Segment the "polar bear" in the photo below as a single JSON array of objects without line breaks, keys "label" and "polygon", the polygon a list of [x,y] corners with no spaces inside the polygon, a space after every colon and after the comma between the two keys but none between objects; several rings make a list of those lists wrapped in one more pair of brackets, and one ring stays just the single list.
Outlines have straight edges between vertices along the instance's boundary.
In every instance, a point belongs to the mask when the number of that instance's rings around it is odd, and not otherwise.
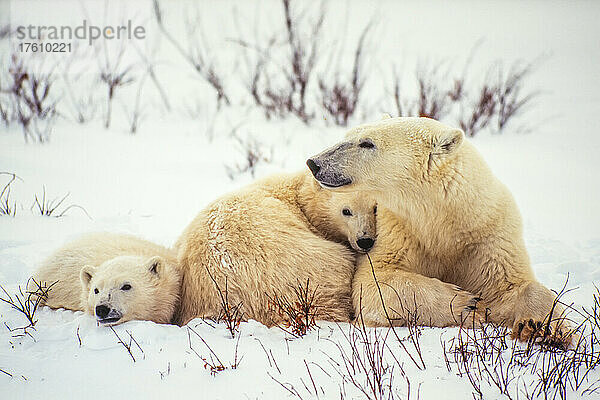
[{"label": "polar bear", "polygon": [[220,296],[226,294],[230,306],[241,304],[245,319],[254,319],[268,326],[285,322],[271,306],[275,299],[285,299],[293,304],[296,299],[294,289],[308,282],[309,290],[315,294],[316,318],[347,322],[352,315],[351,282],[355,269],[356,255],[345,243],[349,243],[353,249],[364,252],[370,250],[376,239],[376,202],[367,196],[357,194],[337,195],[319,187],[307,170],[300,173],[275,175],[256,182],[240,190],[224,196],[206,207],[183,232],[175,246],[178,251],[178,258],[183,274],[181,304],[175,320],[182,325],[197,317],[218,317],[223,310]]},{"label": "polar bear", "polygon": [[28,285],[28,289],[34,291],[40,287],[49,289],[43,303],[51,308],[61,308],[84,311],[95,316],[100,325],[113,325],[132,320],[149,320],[159,323],[170,323],[179,299],[181,279],[175,255],[173,251],[150,242],[128,235],[105,233],[85,235],[69,243],[52,254],[39,268],[34,274]]},{"label": "polar bear", "polygon": [[440,327],[460,324],[472,309],[484,310],[488,321],[513,327],[513,336],[525,340],[542,333],[541,327],[554,328],[553,338],[569,342],[568,331],[555,295],[535,279],[523,239],[521,217],[511,193],[493,174],[473,145],[466,140],[462,131],[428,118],[387,118],[376,123],[362,125],[350,130],[344,141],[307,160],[308,167],[322,187],[339,192],[366,192],[374,196],[380,204],[381,213],[378,217],[378,242],[370,253],[373,269],[367,257],[360,257],[353,285],[353,297],[355,308],[362,304],[364,320],[372,325],[388,325],[388,318],[405,325],[407,315],[419,314],[421,323]]}]

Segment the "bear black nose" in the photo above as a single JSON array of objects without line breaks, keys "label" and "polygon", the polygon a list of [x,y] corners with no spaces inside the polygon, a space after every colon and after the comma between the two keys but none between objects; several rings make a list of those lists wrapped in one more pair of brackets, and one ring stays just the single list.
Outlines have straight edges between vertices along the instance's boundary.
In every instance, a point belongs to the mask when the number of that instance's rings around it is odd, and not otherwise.
[{"label": "bear black nose", "polygon": [[316,177],[317,173],[320,171],[321,167],[316,164],[314,160],[310,159],[307,160],[307,165],[311,171],[314,176]]},{"label": "bear black nose", "polygon": [[370,250],[373,246],[374,244],[374,240],[370,238],[362,238],[357,240],[357,245],[362,249],[366,251]]},{"label": "bear black nose", "polygon": [[107,317],[110,311],[110,309],[108,306],[104,305],[100,305],[96,307],[95,312],[98,318],[103,319]]}]

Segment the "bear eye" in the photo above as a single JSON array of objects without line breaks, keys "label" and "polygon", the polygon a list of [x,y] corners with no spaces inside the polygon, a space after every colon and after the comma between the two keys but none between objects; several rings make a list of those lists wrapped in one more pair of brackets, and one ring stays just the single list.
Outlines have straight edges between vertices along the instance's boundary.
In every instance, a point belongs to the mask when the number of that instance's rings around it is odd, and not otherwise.
[{"label": "bear eye", "polygon": [[342,214],[345,216],[352,216],[352,213],[350,209],[346,208],[345,208],[342,210]]},{"label": "bear eye", "polygon": [[96,294],[100,293],[99,292],[99,291],[96,287],[94,290],[95,295]]},{"label": "bear eye", "polygon": [[375,216],[376,214],[377,216],[377,206],[374,206],[373,212]]},{"label": "bear eye", "polygon": [[131,289],[132,288],[131,285],[127,284],[124,284],[121,288],[121,290],[127,291]]},{"label": "bear eye", "polygon": [[367,149],[373,148],[375,147],[374,143],[369,139],[365,139],[359,143],[359,147],[364,148],[369,148]]}]

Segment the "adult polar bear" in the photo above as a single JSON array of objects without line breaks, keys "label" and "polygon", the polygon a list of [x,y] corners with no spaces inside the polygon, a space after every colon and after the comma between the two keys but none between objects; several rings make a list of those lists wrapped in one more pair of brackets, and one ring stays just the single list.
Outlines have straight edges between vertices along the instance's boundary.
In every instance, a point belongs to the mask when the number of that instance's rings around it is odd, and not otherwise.
[{"label": "adult polar bear", "polygon": [[[381,207],[377,220],[379,239],[370,254],[374,267],[373,272],[366,256],[359,260],[353,286],[353,297],[355,308],[362,306],[363,319],[371,325],[388,325],[388,316],[403,325],[407,314],[417,312],[422,323],[438,326],[458,325],[480,299],[477,310],[486,309],[487,321],[513,326],[513,336],[524,340],[540,335],[542,324],[553,311],[553,340],[568,341],[568,334],[561,338],[561,322],[555,321],[560,311],[554,307],[555,295],[535,280],[523,239],[521,218],[513,197],[508,190],[492,173],[480,154],[464,137],[463,132],[427,118],[386,118],[376,123],[359,126],[349,131],[344,141],[312,158],[307,163],[317,181],[324,187],[338,191],[367,191],[374,195]],[[385,301],[386,309],[382,308],[381,299]]]}]

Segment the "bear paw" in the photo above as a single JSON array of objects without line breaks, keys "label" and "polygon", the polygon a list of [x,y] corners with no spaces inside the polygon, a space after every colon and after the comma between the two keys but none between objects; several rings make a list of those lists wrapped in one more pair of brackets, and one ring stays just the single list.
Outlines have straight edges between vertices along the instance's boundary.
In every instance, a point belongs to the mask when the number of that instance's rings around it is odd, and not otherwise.
[{"label": "bear paw", "polygon": [[458,324],[468,327],[478,327],[480,323],[479,312],[477,305],[481,298],[467,291],[457,287],[457,291],[453,300],[452,301],[451,306],[456,316]]},{"label": "bear paw", "polygon": [[557,348],[563,350],[568,349],[574,339],[574,332],[569,329],[565,321],[560,321],[550,324],[532,319],[526,319],[515,322],[512,329],[511,338],[526,342],[539,344],[545,347]]}]

